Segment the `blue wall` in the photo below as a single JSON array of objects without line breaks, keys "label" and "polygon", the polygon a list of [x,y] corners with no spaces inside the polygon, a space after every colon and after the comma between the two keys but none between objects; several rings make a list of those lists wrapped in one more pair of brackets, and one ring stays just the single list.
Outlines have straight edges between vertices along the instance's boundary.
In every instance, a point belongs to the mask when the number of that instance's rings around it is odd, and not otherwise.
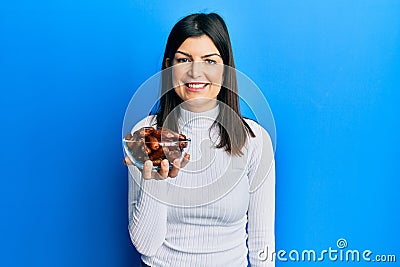
[{"label": "blue wall", "polygon": [[[125,109],[136,88],[159,69],[168,32],[177,20],[193,11],[218,12],[225,18],[231,34],[237,66],[260,86],[268,100],[275,117],[277,129],[277,202],[276,225],[277,249],[292,250],[336,248],[336,239],[345,238],[351,249],[369,249],[378,254],[395,254],[400,262],[399,168],[400,148],[399,98],[400,93],[400,2],[395,0],[325,1],[256,1],[250,5],[243,1],[215,2],[166,1],[154,4],[142,1],[23,1],[3,3],[0,10],[0,45],[1,183],[0,187],[1,225],[0,266],[137,266],[138,256],[130,242],[127,226],[127,171],[122,164],[121,129]],[[289,262],[277,266],[315,266],[315,263]],[[322,266],[341,266],[343,263],[323,261]],[[363,266],[363,263],[346,263],[346,266]]]}]

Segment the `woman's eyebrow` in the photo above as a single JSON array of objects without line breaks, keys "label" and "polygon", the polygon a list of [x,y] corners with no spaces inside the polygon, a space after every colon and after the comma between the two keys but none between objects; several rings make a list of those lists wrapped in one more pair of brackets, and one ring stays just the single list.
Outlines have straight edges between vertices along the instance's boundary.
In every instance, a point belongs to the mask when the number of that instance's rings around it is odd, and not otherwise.
[{"label": "woman's eyebrow", "polygon": [[204,58],[214,56],[218,56],[222,58],[220,54],[216,53],[211,53],[213,54],[208,54],[201,57],[202,58]]},{"label": "woman's eyebrow", "polygon": [[178,51],[175,52],[178,53],[179,53],[184,55],[192,59],[192,55],[188,54],[190,53],[183,52],[178,50]]},{"label": "woman's eyebrow", "polygon": [[[220,55],[217,53],[213,53],[209,54],[206,55],[200,57],[202,58],[205,58],[213,56],[218,56],[222,58],[221,55]],[[176,51],[176,53],[179,53],[184,55],[192,59],[193,58],[191,54],[181,51],[177,50],[179,51]]]}]

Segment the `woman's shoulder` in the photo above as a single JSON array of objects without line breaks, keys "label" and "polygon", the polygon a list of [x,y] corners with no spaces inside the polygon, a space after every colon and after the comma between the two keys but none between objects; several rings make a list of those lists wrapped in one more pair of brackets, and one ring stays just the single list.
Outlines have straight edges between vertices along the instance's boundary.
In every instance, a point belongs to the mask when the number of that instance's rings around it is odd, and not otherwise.
[{"label": "woman's shoulder", "polygon": [[250,147],[268,147],[268,148],[272,147],[272,141],[268,131],[257,122],[255,120],[247,118],[243,118],[245,122],[249,127],[251,129],[255,136],[253,138],[249,133],[248,138],[249,142],[248,143]]},{"label": "woman's shoulder", "polygon": [[150,127],[148,126],[156,127],[157,123],[156,119],[156,115],[149,115],[138,122],[132,129],[131,133],[132,133],[137,130],[144,127]]},{"label": "woman's shoulder", "polygon": [[249,118],[243,117],[243,120],[247,123],[250,128],[261,127],[258,123],[258,122],[254,120]]},{"label": "woman's shoulder", "polygon": [[243,118],[245,122],[253,132],[254,134],[256,139],[260,138],[263,136],[268,136],[269,139],[270,137],[270,136],[267,130],[256,121],[252,119],[246,118],[245,117]]}]

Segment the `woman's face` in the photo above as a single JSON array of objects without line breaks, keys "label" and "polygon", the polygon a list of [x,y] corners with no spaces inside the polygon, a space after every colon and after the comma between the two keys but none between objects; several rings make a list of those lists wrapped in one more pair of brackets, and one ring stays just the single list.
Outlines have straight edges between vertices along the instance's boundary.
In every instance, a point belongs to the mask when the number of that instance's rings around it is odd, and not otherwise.
[{"label": "woman's face", "polygon": [[198,37],[191,37],[186,39],[177,50],[172,63],[173,69],[173,82],[175,91],[184,102],[184,107],[196,111],[206,110],[215,107],[217,96],[220,92],[223,79],[223,61],[219,52],[211,39],[206,34]]}]

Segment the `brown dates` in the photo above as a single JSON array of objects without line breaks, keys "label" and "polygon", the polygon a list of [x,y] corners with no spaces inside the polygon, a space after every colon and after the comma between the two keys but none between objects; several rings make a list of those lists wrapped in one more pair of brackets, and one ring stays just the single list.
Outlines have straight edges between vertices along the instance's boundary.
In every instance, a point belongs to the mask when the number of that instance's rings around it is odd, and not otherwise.
[{"label": "brown dates", "polygon": [[125,138],[127,147],[129,151],[136,160],[142,163],[149,159],[153,162],[153,166],[160,166],[163,159],[167,159],[171,162],[178,158],[180,159],[183,149],[187,147],[187,144],[190,140],[185,135],[177,133],[166,128],[161,128],[155,129],[152,127],[144,127],[132,133],[128,133]]}]

